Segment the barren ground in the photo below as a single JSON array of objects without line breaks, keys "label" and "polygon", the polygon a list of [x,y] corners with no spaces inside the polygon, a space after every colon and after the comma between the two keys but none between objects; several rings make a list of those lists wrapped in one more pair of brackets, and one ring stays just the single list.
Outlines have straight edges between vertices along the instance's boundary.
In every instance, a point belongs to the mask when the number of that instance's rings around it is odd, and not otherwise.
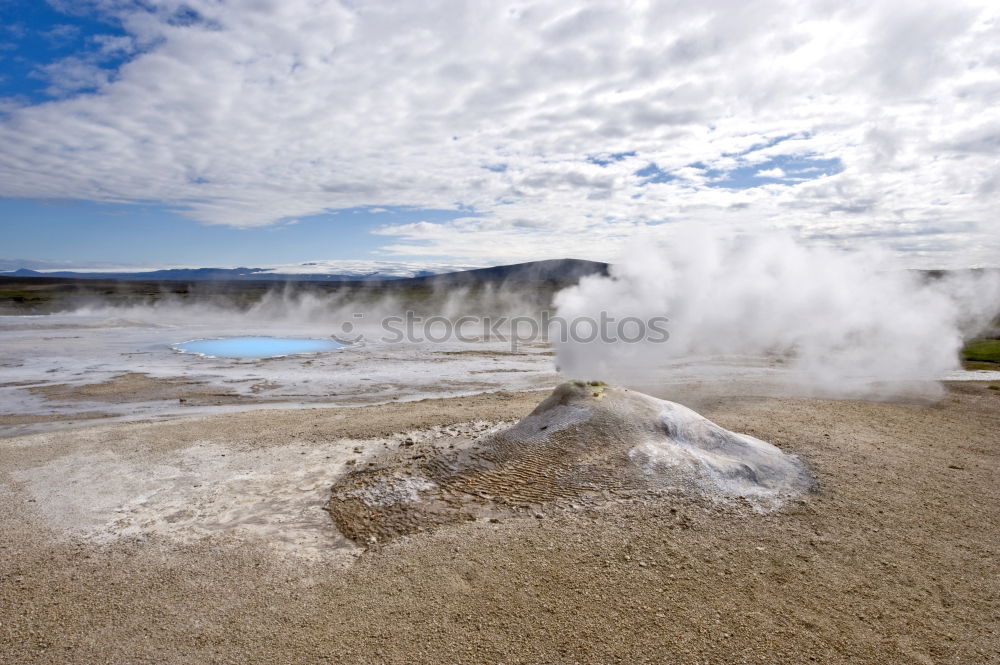
[{"label": "barren ground", "polygon": [[[5,663],[927,663],[1000,663],[1000,393],[985,382],[949,383],[944,400],[934,405],[758,398],[719,399],[693,405],[721,426],[761,438],[805,459],[817,479],[817,491],[770,514],[680,497],[557,512],[447,526],[365,552],[307,558],[267,540],[280,535],[280,515],[257,531],[222,528],[206,536],[190,515],[174,530],[126,532],[103,540],[76,530],[74,522],[98,516],[132,487],[81,487],[91,466],[95,479],[118,463],[140,468],[144,459],[184,471],[164,493],[201,476],[218,485],[205,503],[235,501],[221,457],[295,469],[294,454],[323,469],[322,445],[338,464],[360,447],[357,464],[409,431],[449,432],[442,424],[515,421],[541,401],[540,393],[497,394],[353,408],[250,412],[163,422],[104,425],[0,439],[0,662]],[[285,491],[259,476],[254,492]],[[219,463],[191,453],[192,449],[219,453]]]}]

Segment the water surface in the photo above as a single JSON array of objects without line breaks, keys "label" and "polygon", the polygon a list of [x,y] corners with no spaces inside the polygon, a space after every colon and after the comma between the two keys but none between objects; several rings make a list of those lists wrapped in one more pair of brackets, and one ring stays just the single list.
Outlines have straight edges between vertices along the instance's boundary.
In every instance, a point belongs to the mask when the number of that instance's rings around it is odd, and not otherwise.
[{"label": "water surface", "polygon": [[344,345],[329,339],[284,338],[260,336],[247,336],[216,339],[199,339],[173,345],[174,349],[184,352],[197,354],[210,357],[229,358],[247,358],[256,359],[292,355],[316,353],[335,350]]}]

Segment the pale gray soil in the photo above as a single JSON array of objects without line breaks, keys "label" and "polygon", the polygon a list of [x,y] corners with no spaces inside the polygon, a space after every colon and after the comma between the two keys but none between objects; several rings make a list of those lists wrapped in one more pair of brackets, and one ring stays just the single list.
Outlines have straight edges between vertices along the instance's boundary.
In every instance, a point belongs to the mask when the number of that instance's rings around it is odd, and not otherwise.
[{"label": "pale gray soil", "polygon": [[[500,394],[353,408],[253,412],[153,423],[106,425],[0,440],[0,663],[962,663],[1000,663],[1000,393],[984,382],[949,383],[945,397],[935,405],[759,398],[704,400],[698,411],[729,430],[756,436],[804,459],[817,482],[815,490],[771,513],[675,495],[653,501],[613,501],[589,507],[462,523],[403,538],[381,549],[333,558],[308,558],[266,542],[273,528],[251,537],[232,529],[185,539],[172,530],[99,540],[53,512],[94,516],[95,491],[79,485],[89,458],[140,468],[143,460],[177,470],[223,483],[229,458],[288,471],[293,453],[322,467],[321,447],[352,439],[361,465],[404,436],[451,436],[481,425],[440,428],[441,424],[510,422],[524,416],[542,399],[538,393]],[[220,484],[214,502],[235,501],[229,485]],[[253,491],[262,492],[278,474],[257,476]],[[108,485],[105,509],[124,490]]]}]

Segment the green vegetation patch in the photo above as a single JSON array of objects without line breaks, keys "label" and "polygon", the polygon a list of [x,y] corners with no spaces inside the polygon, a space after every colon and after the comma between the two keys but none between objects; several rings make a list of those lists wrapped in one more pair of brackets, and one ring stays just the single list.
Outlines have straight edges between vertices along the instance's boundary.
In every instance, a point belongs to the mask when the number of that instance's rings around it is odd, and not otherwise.
[{"label": "green vegetation patch", "polygon": [[991,367],[982,365],[1000,365],[1000,339],[979,339],[968,342],[962,352],[967,369],[994,369]]}]

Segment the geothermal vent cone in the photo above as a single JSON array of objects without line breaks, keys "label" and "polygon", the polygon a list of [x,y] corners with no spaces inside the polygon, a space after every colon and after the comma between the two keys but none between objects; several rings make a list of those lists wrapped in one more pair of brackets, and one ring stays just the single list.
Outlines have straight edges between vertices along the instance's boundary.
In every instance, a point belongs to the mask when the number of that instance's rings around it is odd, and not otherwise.
[{"label": "geothermal vent cone", "polygon": [[446,450],[430,444],[402,449],[380,459],[374,466],[351,472],[334,484],[328,510],[345,536],[361,544],[378,543],[445,523],[514,514],[519,510],[595,503],[619,496],[677,491],[703,498],[722,500],[743,497],[759,509],[775,508],[783,498],[808,490],[811,480],[798,459],[759,439],[727,431],[684,406],[630,390],[597,383],[571,382],[560,385],[533,412],[512,427],[477,440],[453,441]]}]

